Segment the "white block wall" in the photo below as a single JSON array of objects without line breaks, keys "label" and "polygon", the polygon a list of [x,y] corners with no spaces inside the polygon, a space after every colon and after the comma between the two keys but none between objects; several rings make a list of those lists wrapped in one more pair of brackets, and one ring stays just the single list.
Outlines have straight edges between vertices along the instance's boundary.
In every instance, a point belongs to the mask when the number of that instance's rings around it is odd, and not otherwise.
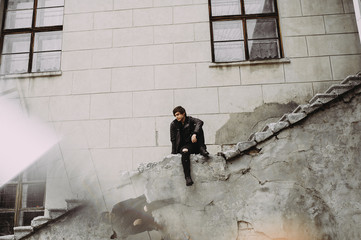
[{"label": "white block wall", "polygon": [[[136,169],[139,163],[159,161],[170,152],[169,127],[174,106],[183,105],[189,114],[205,120],[206,141],[211,152],[219,150],[219,146],[215,145],[215,133],[227,122],[231,113],[252,112],[255,108],[267,103],[286,103],[293,101],[301,104],[309,100],[313,95],[350,74],[354,74],[361,70],[361,49],[358,30],[352,0],[278,0],[281,32],[285,57],[291,61],[270,64],[250,65],[215,66],[211,62],[211,49],[209,27],[208,0],[65,0],[62,64],[62,75],[56,77],[26,78],[21,80],[29,111],[52,124],[57,132],[64,136],[60,145],[65,168],[71,178],[84,175],[92,169],[102,175],[107,175],[101,165],[108,166],[113,175],[122,170]],[[69,186],[73,192],[77,191],[74,184]],[[82,159],[80,164],[72,164],[78,159]],[[88,167],[81,169],[84,164]]]}]

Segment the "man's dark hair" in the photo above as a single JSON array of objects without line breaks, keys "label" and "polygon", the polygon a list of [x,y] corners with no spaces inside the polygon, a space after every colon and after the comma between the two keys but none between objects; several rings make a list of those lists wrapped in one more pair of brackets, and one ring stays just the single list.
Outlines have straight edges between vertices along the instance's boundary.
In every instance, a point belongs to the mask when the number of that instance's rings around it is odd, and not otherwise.
[{"label": "man's dark hair", "polygon": [[182,106],[178,106],[174,108],[173,111],[173,115],[175,115],[178,111],[181,115],[182,114],[186,113],[186,111]]}]

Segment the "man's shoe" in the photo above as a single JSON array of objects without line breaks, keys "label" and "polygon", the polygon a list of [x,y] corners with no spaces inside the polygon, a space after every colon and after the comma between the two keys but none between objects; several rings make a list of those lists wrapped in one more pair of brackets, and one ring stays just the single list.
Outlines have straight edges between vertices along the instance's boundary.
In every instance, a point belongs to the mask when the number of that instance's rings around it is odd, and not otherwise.
[{"label": "man's shoe", "polygon": [[209,156],[209,152],[203,147],[200,147],[200,153],[202,156],[207,157]]},{"label": "man's shoe", "polygon": [[186,177],[186,186],[189,186],[193,185],[193,181],[192,181],[191,177]]}]

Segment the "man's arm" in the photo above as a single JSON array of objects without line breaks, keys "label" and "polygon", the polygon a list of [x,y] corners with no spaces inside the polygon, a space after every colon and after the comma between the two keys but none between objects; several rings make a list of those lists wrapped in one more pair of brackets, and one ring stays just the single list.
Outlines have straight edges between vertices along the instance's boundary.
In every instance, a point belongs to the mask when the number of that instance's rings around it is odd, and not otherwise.
[{"label": "man's arm", "polygon": [[192,117],[191,120],[195,126],[193,132],[191,136],[191,139],[192,143],[193,143],[197,142],[197,136],[201,129],[203,125],[203,121],[197,118]]},{"label": "man's arm", "polygon": [[195,128],[194,126],[193,134],[198,134],[200,131],[203,125],[203,121],[197,118],[192,117],[192,119],[190,119],[194,122]]},{"label": "man's arm", "polygon": [[177,153],[176,146],[176,132],[177,130],[175,125],[173,121],[170,125],[170,138],[172,145],[172,149],[171,154],[175,154]]}]

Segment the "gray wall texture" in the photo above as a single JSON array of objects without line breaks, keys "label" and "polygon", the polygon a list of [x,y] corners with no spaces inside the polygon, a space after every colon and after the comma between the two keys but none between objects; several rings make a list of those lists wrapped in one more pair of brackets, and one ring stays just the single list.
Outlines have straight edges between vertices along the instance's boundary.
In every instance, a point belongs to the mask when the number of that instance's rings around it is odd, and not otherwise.
[{"label": "gray wall texture", "polygon": [[[361,232],[359,225],[361,218],[360,194],[361,190],[360,162],[361,99],[360,88],[330,103],[306,119],[283,131],[276,136],[260,144],[248,154],[227,162],[221,156],[213,156],[208,160],[198,155],[192,155],[192,174],[195,184],[191,187],[186,187],[179,155],[169,155],[162,162],[140,166],[139,171],[122,174],[121,185],[114,188],[114,192],[131,187],[138,193],[138,197],[125,201],[134,214],[121,214],[115,206],[111,213],[100,212],[95,201],[93,206],[68,216],[66,221],[51,224],[28,238],[32,240],[41,239],[109,239],[116,231],[118,239],[162,239],[187,239],[242,240],[249,239],[272,240],[361,239]],[[146,219],[150,215],[156,223],[156,230],[142,231],[147,223]],[[128,219],[135,214],[139,214],[134,221]],[[139,201],[144,194],[146,202]]]}]

